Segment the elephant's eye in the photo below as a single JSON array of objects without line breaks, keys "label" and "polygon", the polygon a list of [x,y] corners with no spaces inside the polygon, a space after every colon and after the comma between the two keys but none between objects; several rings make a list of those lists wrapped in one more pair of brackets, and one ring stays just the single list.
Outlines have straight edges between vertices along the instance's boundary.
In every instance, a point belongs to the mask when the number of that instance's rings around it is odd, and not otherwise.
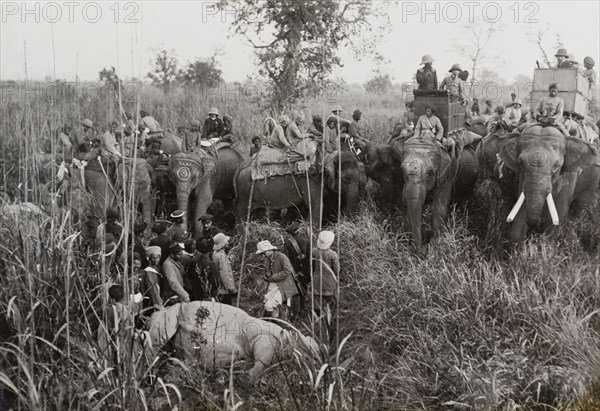
[{"label": "elephant's eye", "polygon": [[427,171],[425,176],[427,180],[431,179],[433,176],[433,171],[431,170],[429,170]]}]

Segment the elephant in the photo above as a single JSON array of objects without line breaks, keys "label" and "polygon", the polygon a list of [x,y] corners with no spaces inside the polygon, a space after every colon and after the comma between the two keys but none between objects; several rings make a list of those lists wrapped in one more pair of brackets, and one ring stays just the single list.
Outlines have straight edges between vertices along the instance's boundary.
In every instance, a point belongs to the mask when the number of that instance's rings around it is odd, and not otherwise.
[{"label": "elephant", "polygon": [[[321,187],[323,183],[323,194],[338,193],[339,173],[338,153],[334,152],[326,157],[324,161],[324,174],[317,173],[301,174],[289,174],[273,176],[263,180],[252,181],[252,159],[247,159],[234,175],[234,186],[236,194],[237,217],[243,220],[248,214],[257,209],[266,208],[273,210],[279,210],[293,206],[300,206],[305,205],[311,209],[312,224],[317,225],[321,222],[323,200]],[[347,151],[342,151],[340,155],[342,170],[341,180],[342,184],[341,189],[344,211],[355,212],[366,183],[366,177],[355,155]],[[319,164],[315,168],[320,169]]]},{"label": "elephant", "polygon": [[[326,180],[325,185],[330,188],[330,192],[326,196],[326,204],[331,206],[326,206],[326,210],[337,214],[338,208],[338,201],[341,196],[341,202],[344,212],[348,214],[353,214],[357,212],[360,199],[364,196],[367,180],[364,165],[360,162],[354,154],[348,151],[341,151],[341,155],[335,152],[327,156],[324,165],[325,176]],[[342,188],[340,197],[340,182]]]},{"label": "elephant", "polygon": [[176,182],[177,207],[181,210],[188,211],[189,197],[193,194],[195,201],[195,211],[189,215],[193,222],[194,232],[202,232],[202,224],[198,220],[207,210],[213,199],[234,199],[233,177],[237,169],[245,159],[242,153],[228,143],[221,142],[214,146],[206,152],[201,149],[187,153],[177,153],[171,159],[169,166],[169,173],[172,181]]},{"label": "elephant", "polygon": [[133,159],[125,158],[117,167],[117,185],[122,188],[124,181],[129,187],[129,182],[133,166],[135,162],[135,172],[133,179],[135,210],[141,212],[144,220],[149,225],[151,225],[154,215],[155,197],[153,193],[152,180],[153,169],[146,160],[139,158]]},{"label": "elephant", "polygon": [[[518,199],[511,213],[510,240],[515,243],[523,241],[529,228],[537,228],[541,226],[544,206],[547,202],[553,222],[557,224],[567,216],[569,210],[572,206],[575,211],[583,209],[594,202],[600,177],[600,157],[595,146],[575,137],[566,137],[557,128],[534,125],[524,130],[521,134],[505,135],[493,133],[486,137],[477,152],[480,163],[484,169],[484,175],[488,177],[492,176],[502,183],[503,194],[513,201]],[[497,156],[501,161],[500,165]]]},{"label": "elephant", "polygon": [[[391,145],[393,158],[400,163],[401,174],[404,181],[403,198],[407,206],[409,219],[416,249],[420,253],[422,245],[422,216],[424,203],[428,199],[433,200],[433,230],[436,237],[441,233],[442,225],[446,218],[450,202],[463,198],[471,192],[477,179],[479,165],[474,149],[470,146],[465,147],[460,153],[458,158],[452,156],[435,141],[430,138],[417,138],[413,137],[403,142],[399,140],[393,141]],[[474,135],[467,138],[477,140]]]},{"label": "elephant", "polygon": [[81,181],[86,190],[92,195],[94,208],[96,213],[103,216],[106,209],[112,207],[116,201],[116,193],[114,185],[114,166],[112,161],[101,158],[99,161],[97,150],[93,149],[88,152],[79,152],[76,159],[73,159],[71,170],[73,175],[81,176],[82,169],[84,178]]}]

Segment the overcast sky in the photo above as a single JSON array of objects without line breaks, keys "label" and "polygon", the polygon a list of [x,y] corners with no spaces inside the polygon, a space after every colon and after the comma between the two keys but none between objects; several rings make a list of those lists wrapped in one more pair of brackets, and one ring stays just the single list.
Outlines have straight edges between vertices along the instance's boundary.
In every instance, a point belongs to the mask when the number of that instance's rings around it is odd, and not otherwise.
[{"label": "overcast sky", "polygon": [[[206,2],[177,1],[129,2],[77,2],[27,3],[2,1],[2,21],[0,25],[0,79],[25,79],[25,54],[27,65],[27,74],[30,79],[41,79],[50,76],[73,81],[77,74],[81,80],[95,80],[103,66],[117,65],[122,77],[138,77],[147,73],[155,50],[161,48],[174,49],[181,64],[199,57],[209,57],[216,47],[223,47],[225,53],[220,59],[225,81],[243,81],[256,72],[252,50],[242,37],[228,37],[230,23],[236,14],[210,14]],[[489,55],[496,57],[484,65],[498,72],[502,78],[512,81],[518,73],[532,77],[535,59],[541,59],[536,45],[527,37],[526,32],[550,29],[543,43],[554,54],[555,35],[559,33],[564,44],[580,62],[588,55],[598,62],[600,53],[600,1],[490,2],[426,2],[399,2],[389,9],[392,28],[387,40],[379,43],[379,50],[390,62],[383,69],[398,82],[410,81],[424,54],[432,54],[439,72],[445,73],[454,62],[470,70],[470,62],[452,46],[458,42],[467,42],[463,29],[471,21],[494,20],[499,35],[488,45]],[[369,58],[358,62],[349,50],[339,50],[345,66],[335,74],[350,83],[363,83],[371,77],[376,66]]]}]

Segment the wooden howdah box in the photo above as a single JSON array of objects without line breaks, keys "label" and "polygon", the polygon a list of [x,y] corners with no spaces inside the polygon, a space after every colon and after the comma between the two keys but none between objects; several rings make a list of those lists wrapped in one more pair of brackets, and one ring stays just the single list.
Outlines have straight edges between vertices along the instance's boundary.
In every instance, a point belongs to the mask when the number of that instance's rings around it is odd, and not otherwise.
[{"label": "wooden howdah box", "polygon": [[534,69],[533,92],[540,91],[547,91],[550,84],[555,83],[559,83],[559,91],[563,92],[567,92],[571,91],[578,92],[583,95],[587,95],[589,86],[589,81],[585,79],[578,69],[574,68],[537,68],[539,69]]},{"label": "wooden howdah box", "polygon": [[460,102],[450,102],[449,90],[413,90],[414,102],[415,124],[419,117],[425,114],[426,107],[432,107],[434,113],[440,120],[444,129],[444,135],[464,127],[464,123],[466,110],[466,106],[461,105]]}]

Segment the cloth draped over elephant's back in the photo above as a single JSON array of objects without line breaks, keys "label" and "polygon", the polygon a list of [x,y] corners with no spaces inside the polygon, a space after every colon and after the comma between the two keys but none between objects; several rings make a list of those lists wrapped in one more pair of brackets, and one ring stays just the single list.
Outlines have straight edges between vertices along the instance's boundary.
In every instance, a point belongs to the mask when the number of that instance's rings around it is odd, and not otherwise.
[{"label": "cloth draped over elephant's back", "polygon": [[254,158],[251,167],[253,180],[261,180],[269,177],[286,175],[291,174],[303,174],[311,166],[317,164],[316,157],[318,142],[306,139],[299,142],[294,148],[294,153],[291,154],[285,149],[263,146]]}]

